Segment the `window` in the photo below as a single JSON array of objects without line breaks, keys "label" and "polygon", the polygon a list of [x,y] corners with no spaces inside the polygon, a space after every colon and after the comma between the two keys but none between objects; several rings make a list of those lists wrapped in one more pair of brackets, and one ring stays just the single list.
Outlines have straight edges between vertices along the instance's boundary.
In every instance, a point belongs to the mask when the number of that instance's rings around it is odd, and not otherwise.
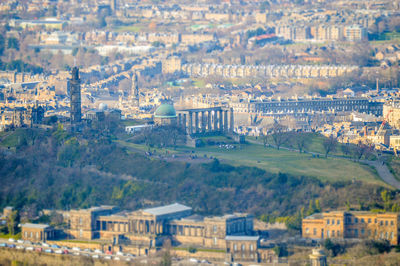
[{"label": "window", "polygon": [[354,236],[357,237],[358,237],[358,229],[354,229]]},{"label": "window", "polygon": [[358,223],[358,218],[355,218],[354,221],[356,223]]},{"label": "window", "polygon": [[368,223],[371,223],[371,218],[369,218],[368,221]]},{"label": "window", "polygon": [[361,218],[361,223],[364,223],[364,218]]},{"label": "window", "polygon": [[313,235],[317,235],[317,229],[315,227],[313,230]]},{"label": "window", "polygon": [[391,225],[393,226],[394,225],[394,221],[391,221],[390,224]]},{"label": "window", "polygon": [[237,244],[234,244],[234,251],[237,251]]},{"label": "window", "polygon": [[385,224],[387,227],[388,225],[388,221],[386,219]]},{"label": "window", "polygon": [[365,231],[364,229],[361,229],[361,235],[364,235]]},{"label": "window", "polygon": [[383,236],[383,232],[380,233],[380,237],[382,240]]},{"label": "window", "polygon": [[28,232],[25,231],[24,234],[26,239],[28,236]]},{"label": "window", "polygon": [[81,216],[79,219],[79,224],[82,225],[83,221]]},{"label": "window", "polygon": [[337,233],[337,237],[340,237],[340,231],[338,229]]},{"label": "window", "polygon": [[371,230],[368,230],[368,236],[371,236]]},{"label": "window", "polygon": [[217,226],[215,224],[213,227],[213,232],[216,233],[217,233]]},{"label": "window", "polygon": [[30,237],[33,238],[33,232],[30,232]]},{"label": "window", "polygon": [[250,251],[253,251],[253,244],[250,244]]},{"label": "window", "polygon": [[340,220],[337,220],[337,225],[340,225]]},{"label": "window", "polygon": [[39,232],[36,232],[36,239],[39,239]]},{"label": "window", "polygon": [[383,226],[383,221],[380,221],[380,225]]},{"label": "window", "polygon": [[328,218],[327,223],[328,224],[330,224],[330,220]]},{"label": "window", "polygon": [[394,237],[394,233],[392,231],[390,234],[390,239],[393,239]]},{"label": "window", "polygon": [[377,219],[375,217],[375,223],[377,223]]},{"label": "window", "polygon": [[241,250],[244,251],[245,251],[245,245],[243,243],[241,246]]},{"label": "window", "polygon": [[214,245],[217,245],[217,239],[218,238],[214,237]]},{"label": "window", "polygon": [[330,236],[330,231],[328,229],[326,234],[327,238],[331,237]]},{"label": "window", "polygon": [[335,237],[335,230],[332,230],[331,235],[333,237]]},{"label": "window", "polygon": [[336,224],[335,223],[335,220],[333,218],[332,220],[332,225]]},{"label": "window", "polygon": [[309,228],[306,228],[305,232],[307,233],[305,234],[309,234]]},{"label": "window", "polygon": [[385,234],[385,240],[386,238],[387,240],[389,235],[387,231]]}]

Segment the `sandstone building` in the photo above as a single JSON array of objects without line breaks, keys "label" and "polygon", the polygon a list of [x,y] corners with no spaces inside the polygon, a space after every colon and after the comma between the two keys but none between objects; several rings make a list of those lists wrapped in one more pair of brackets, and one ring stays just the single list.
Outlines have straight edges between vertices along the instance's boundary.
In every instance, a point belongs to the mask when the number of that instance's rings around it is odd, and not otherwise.
[{"label": "sandstone building", "polygon": [[373,239],[377,240],[384,239],[389,241],[393,245],[399,245],[399,223],[400,215],[397,213],[375,213],[363,211],[353,211],[349,212],[339,211],[334,211],[332,212],[317,213],[303,219],[302,224],[302,235],[304,238],[319,239],[324,239],[328,238],[335,239]]}]

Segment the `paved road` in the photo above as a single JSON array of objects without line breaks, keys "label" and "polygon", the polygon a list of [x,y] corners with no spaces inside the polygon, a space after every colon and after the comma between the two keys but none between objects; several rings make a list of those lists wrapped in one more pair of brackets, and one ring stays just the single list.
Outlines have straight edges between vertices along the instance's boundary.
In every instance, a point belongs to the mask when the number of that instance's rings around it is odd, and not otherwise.
[{"label": "paved road", "polygon": [[388,168],[386,164],[382,164],[382,162],[380,161],[375,161],[363,160],[359,162],[361,162],[365,163],[375,168],[377,171],[382,180],[391,185],[397,189],[400,189],[400,182],[396,179],[395,178]]},{"label": "paved road", "polygon": [[[378,174],[382,180],[397,189],[400,189],[400,183],[389,170],[387,165],[386,164],[382,164],[382,161],[376,160],[378,161],[363,160],[358,161],[369,165],[376,169]],[[353,159],[347,157],[331,155],[328,155],[328,157],[344,159],[353,161]],[[284,147],[280,147],[280,149],[296,152],[300,152],[298,150],[290,148]],[[326,156],[323,154],[312,152],[308,152],[309,154],[318,155],[322,157]],[[251,143],[263,145],[263,143],[257,141],[251,140],[250,141]],[[275,148],[277,148],[272,145],[268,145],[271,147]]]}]

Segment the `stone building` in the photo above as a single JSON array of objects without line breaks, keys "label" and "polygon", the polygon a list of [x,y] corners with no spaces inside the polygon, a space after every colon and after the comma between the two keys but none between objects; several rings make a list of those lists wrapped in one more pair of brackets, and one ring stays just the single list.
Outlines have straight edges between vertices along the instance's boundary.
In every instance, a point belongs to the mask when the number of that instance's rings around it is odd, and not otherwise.
[{"label": "stone building", "polygon": [[204,217],[192,213],[192,208],[176,203],[169,205],[153,208],[143,209],[131,212],[125,211],[118,212],[117,208],[109,206],[94,207],[89,209],[77,210],[72,210],[63,214],[65,220],[69,227],[66,231],[69,235],[78,239],[87,240],[98,239],[111,242],[115,245],[127,245],[137,249],[139,254],[148,254],[154,252],[168,239],[175,246],[206,248],[226,253],[231,261],[248,261],[255,262],[272,260],[273,254],[260,248],[259,239],[253,229],[253,216],[249,214],[238,213],[214,217]]},{"label": "stone building", "polygon": [[171,125],[176,125],[177,121],[177,117],[176,112],[172,104],[163,103],[156,110],[154,114],[154,122],[155,124],[160,126]]},{"label": "stone building", "polygon": [[54,229],[50,226],[46,224],[37,224],[27,223],[21,225],[22,239],[24,240],[28,240],[34,242],[39,242],[54,239],[55,233]]},{"label": "stone building", "polygon": [[389,241],[393,245],[399,245],[399,225],[400,215],[397,213],[375,213],[363,211],[353,211],[349,212],[339,211],[334,211],[332,212],[327,212],[314,214],[303,219],[302,222],[302,235],[304,238],[319,239],[324,239],[328,238],[335,239],[384,239]]}]

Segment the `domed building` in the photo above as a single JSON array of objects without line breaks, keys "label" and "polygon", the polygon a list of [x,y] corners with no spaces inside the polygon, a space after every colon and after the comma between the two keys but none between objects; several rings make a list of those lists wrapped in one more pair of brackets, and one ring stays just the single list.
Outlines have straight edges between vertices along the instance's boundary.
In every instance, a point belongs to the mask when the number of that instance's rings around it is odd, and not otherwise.
[{"label": "domed building", "polygon": [[177,117],[176,112],[172,104],[163,103],[156,110],[154,114],[154,123],[161,126],[164,125],[176,125],[177,121]]}]

